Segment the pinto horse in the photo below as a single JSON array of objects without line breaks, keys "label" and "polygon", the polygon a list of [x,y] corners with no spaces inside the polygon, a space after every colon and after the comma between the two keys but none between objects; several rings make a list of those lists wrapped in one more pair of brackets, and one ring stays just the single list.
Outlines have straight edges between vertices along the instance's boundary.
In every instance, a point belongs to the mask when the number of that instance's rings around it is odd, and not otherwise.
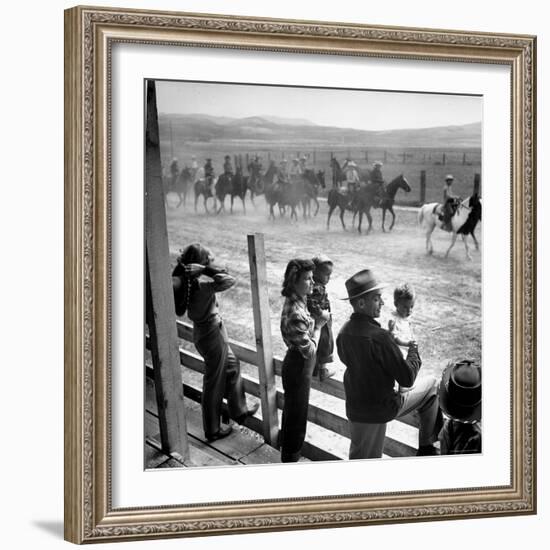
[{"label": "pinto horse", "polygon": [[429,255],[433,254],[433,245],[431,239],[431,235],[436,227],[453,233],[451,243],[445,254],[446,259],[456,242],[458,234],[462,236],[468,260],[472,260],[466,236],[471,235],[475,245],[476,250],[479,250],[479,245],[474,233],[476,225],[481,219],[482,206],[481,205],[481,200],[477,194],[475,194],[458,203],[457,209],[451,218],[450,228],[444,227],[444,223],[441,218],[443,213],[443,205],[438,203],[429,203],[422,206],[419,211],[418,218],[419,222],[425,230],[426,242],[426,250]]},{"label": "pinto horse", "polygon": [[371,208],[382,208],[382,229],[385,233],[385,219],[386,211],[389,211],[393,217],[390,230],[393,228],[395,221],[395,214],[393,210],[393,206],[395,201],[395,196],[398,190],[402,189],[406,192],[410,192],[411,188],[406,178],[401,174],[392,180],[385,188],[381,198],[377,198],[376,193],[378,186],[371,183],[365,185],[361,185],[357,193],[355,203],[356,209],[354,216],[359,212],[359,219],[358,230],[361,235],[362,219],[363,214],[366,215],[369,223],[367,233],[372,230],[372,217],[370,213]]}]

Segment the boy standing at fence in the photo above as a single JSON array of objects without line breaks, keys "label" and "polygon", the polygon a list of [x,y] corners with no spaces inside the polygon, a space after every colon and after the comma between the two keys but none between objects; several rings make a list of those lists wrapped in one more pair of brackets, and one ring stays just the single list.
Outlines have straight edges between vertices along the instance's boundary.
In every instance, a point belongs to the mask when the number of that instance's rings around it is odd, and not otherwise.
[{"label": "boy standing at fence", "polygon": [[321,330],[317,351],[315,367],[313,372],[313,376],[318,376],[321,382],[335,375],[334,369],[329,369],[327,365],[333,362],[333,356],[334,342],[332,330],[332,319],[330,311],[330,303],[326,287],[332,274],[333,266],[332,260],[326,256],[321,254],[313,259],[314,266],[313,279],[313,288],[312,293],[308,295],[307,300],[308,310],[314,319],[323,318],[326,322]]}]

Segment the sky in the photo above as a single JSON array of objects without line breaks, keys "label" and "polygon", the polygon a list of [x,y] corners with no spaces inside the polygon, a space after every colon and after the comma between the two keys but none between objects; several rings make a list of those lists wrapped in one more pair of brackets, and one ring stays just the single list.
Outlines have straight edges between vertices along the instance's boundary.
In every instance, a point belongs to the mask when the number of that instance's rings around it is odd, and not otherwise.
[{"label": "sky", "polygon": [[295,119],[305,119],[315,124],[365,130],[379,130],[409,128],[424,128],[480,122],[482,118],[482,97],[476,96],[359,90],[338,90],[326,88],[310,88],[258,85],[163,81],[157,81],[157,105],[159,113],[170,114],[203,114],[239,118],[264,115]]}]

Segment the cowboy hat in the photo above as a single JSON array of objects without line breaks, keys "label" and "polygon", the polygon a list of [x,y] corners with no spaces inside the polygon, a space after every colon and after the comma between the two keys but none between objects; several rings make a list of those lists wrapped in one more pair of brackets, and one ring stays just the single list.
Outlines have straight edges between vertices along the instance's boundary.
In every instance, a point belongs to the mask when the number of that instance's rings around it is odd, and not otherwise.
[{"label": "cowboy hat", "polygon": [[375,161],[374,163],[373,161],[373,167],[382,167],[383,165],[383,163],[379,161]]},{"label": "cowboy hat", "polygon": [[479,421],[481,417],[481,399],[482,395],[481,382],[481,370],[480,366],[469,360],[462,360],[455,363],[449,364],[443,372],[439,388],[439,396],[440,406],[443,412],[448,416],[456,420],[463,422],[470,422]]},{"label": "cowboy hat", "polygon": [[357,167],[357,164],[352,160],[348,162],[347,165],[348,167],[352,166],[350,167]]},{"label": "cowboy hat", "polygon": [[454,180],[454,178],[452,174],[447,174],[445,177],[445,181],[452,180]]},{"label": "cowboy hat", "polygon": [[360,271],[347,280],[345,284],[348,296],[341,299],[343,300],[352,300],[364,294],[387,287],[388,285],[384,283],[379,283],[375,278],[371,270],[366,269],[361,271]]}]

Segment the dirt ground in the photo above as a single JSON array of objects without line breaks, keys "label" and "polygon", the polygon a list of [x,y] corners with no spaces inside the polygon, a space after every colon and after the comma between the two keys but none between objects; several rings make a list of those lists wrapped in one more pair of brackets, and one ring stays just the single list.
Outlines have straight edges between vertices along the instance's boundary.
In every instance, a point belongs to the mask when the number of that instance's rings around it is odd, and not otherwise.
[{"label": "dirt ground", "polygon": [[[298,222],[292,222],[286,217],[269,222],[267,209],[262,197],[256,199],[256,208],[247,200],[247,211],[244,215],[241,202],[235,204],[235,213],[205,214],[201,205],[195,214],[192,205],[192,197],[188,197],[187,206],[176,209],[177,197],[169,194],[167,212],[170,257],[173,266],[179,251],[190,242],[199,242],[212,250],[218,263],[226,266],[238,279],[237,286],[219,296],[220,307],[231,338],[254,345],[254,328],[251,302],[247,234],[259,232],[264,234],[268,276],[272,334],[276,356],[283,357],[285,349],[279,331],[280,312],[283,304],[280,288],[286,263],[294,257],[311,258],[322,251],[334,260],[334,274],[328,286],[332,306],[335,335],[351,313],[349,302],[339,299],[346,295],[344,281],[359,269],[372,268],[377,277],[389,285],[383,295],[385,301],[381,321],[387,327],[387,316],[393,308],[393,288],[404,281],[412,284],[418,296],[412,318],[423,364],[422,372],[439,375],[449,360],[459,358],[481,359],[481,252],[471,247],[473,261],[468,261],[460,238],[447,260],[443,257],[452,236],[437,229],[433,234],[434,256],[426,256],[424,235],[417,222],[417,212],[413,209],[398,210],[396,225],[391,233],[382,233],[380,211],[374,211],[374,228],[373,233],[360,235],[351,228],[351,215],[346,213],[347,232],[343,231],[337,217],[332,219],[330,232],[326,230],[327,204],[323,201],[317,217],[305,221],[300,217]],[[336,369],[342,374],[344,368],[335,357]],[[475,232],[481,245],[481,225]]]}]

